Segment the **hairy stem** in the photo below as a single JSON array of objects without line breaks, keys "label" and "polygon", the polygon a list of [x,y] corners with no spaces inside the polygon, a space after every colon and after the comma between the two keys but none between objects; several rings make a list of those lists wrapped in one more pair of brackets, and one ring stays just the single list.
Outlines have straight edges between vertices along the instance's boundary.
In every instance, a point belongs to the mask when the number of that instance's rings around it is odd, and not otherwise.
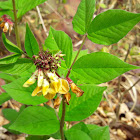
[{"label": "hairy stem", "polygon": [[12,0],[13,5],[13,9],[15,22],[15,29],[16,39],[17,45],[20,49],[21,47],[20,38],[18,30],[17,20],[17,16],[16,7],[15,0]]},{"label": "hairy stem", "polygon": [[76,61],[81,50],[85,42],[87,36],[86,35],[83,37],[83,41],[80,47],[74,60],[71,66],[68,71],[67,75],[66,76],[67,78],[70,74],[70,70],[71,72],[72,67]]},{"label": "hairy stem", "polygon": [[62,116],[60,122],[60,131],[61,139],[64,140],[65,140],[64,131],[63,130],[65,117],[66,108],[65,99],[63,95],[62,104]]}]

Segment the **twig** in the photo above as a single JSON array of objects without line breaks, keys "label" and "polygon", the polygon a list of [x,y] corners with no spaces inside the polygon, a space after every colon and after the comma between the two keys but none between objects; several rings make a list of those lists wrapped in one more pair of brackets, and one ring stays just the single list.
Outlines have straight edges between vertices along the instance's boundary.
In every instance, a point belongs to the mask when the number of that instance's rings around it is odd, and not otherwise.
[{"label": "twig", "polygon": [[41,15],[40,10],[38,6],[36,6],[37,11],[41,22],[43,28],[47,36],[48,36],[48,32],[45,26],[43,19]]},{"label": "twig", "polygon": [[16,7],[15,0],[12,0],[13,6],[14,17],[15,23],[15,29],[16,39],[17,45],[20,49],[21,47],[20,36],[19,35],[17,21],[17,16]]},{"label": "twig", "polygon": [[101,116],[99,116],[99,114],[95,112],[93,113],[102,121],[104,125],[108,125],[107,124]]}]

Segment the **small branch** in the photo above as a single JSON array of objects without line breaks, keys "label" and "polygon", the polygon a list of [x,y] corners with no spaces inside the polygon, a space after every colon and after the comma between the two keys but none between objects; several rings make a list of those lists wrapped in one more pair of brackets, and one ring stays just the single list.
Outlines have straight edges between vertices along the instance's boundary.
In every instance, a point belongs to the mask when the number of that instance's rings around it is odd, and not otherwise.
[{"label": "small branch", "polygon": [[69,70],[68,71],[67,75],[65,76],[68,77],[72,68],[72,67],[76,61],[79,54],[85,42],[87,36],[85,35],[83,38],[83,39],[82,43],[80,47],[74,60]]},{"label": "small branch", "polygon": [[63,95],[62,104],[62,116],[60,122],[60,131],[61,139],[64,140],[65,140],[64,131],[63,130],[65,118],[66,107],[65,100],[64,96]]},{"label": "small branch", "polygon": [[37,11],[41,22],[43,28],[47,36],[48,36],[48,32],[45,26],[43,19],[41,15],[40,10],[38,6],[36,6]]},{"label": "small branch", "polygon": [[12,0],[13,5],[13,9],[15,22],[15,29],[16,39],[17,45],[20,49],[21,47],[20,36],[19,35],[17,21],[17,16],[16,7],[15,0]]}]

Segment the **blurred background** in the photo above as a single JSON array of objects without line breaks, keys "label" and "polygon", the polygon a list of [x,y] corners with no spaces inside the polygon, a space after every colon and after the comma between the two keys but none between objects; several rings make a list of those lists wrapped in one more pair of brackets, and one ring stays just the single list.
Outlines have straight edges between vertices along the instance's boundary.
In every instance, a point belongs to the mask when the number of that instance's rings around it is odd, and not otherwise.
[{"label": "blurred background", "polygon": [[[102,126],[109,125],[110,129],[110,134],[111,140],[117,140],[115,139],[124,140],[124,139],[131,140],[140,140],[140,79],[140,70],[134,70],[126,73],[119,77],[107,83],[102,84],[101,86],[108,86],[108,88],[105,92],[99,107],[98,107],[96,112],[88,118],[82,121],[89,124],[96,124]],[[24,45],[24,41],[26,29],[26,23],[28,23],[36,38],[41,48],[48,34],[50,26],[51,26],[57,30],[61,30],[68,34],[72,38],[73,46],[73,50],[78,50],[82,42],[82,36],[78,34],[73,30],[72,21],[75,14],[77,10],[80,0],[48,0],[48,1],[40,5],[28,12],[21,18],[19,20],[19,29],[22,46],[23,49]],[[140,22],[120,41],[116,44],[105,46],[92,43],[90,40],[86,40],[84,45],[83,50],[88,50],[88,53],[99,51],[106,52],[114,55],[118,57],[122,60],[130,64],[140,66]],[[140,0],[97,0],[96,5],[96,10],[93,18],[97,15],[109,9],[120,9],[135,13],[140,13]],[[13,100],[9,100],[0,106],[0,140],[25,140],[25,134],[17,135],[13,134],[1,126],[10,122],[4,118],[1,112],[2,108],[10,108],[14,109],[18,111],[21,105],[21,104]],[[10,54],[5,48],[2,42],[1,35],[2,31],[0,31],[0,58],[1,58]],[[12,42],[16,44],[16,41],[14,31],[12,31],[11,35],[6,34],[7,38]],[[4,80],[0,79],[0,85],[5,84]],[[78,122],[71,122],[69,126],[73,125]],[[0,94],[4,91],[0,86]],[[120,109],[118,112],[118,105],[120,103]],[[42,17],[43,21],[40,20]],[[116,117],[118,118],[116,122]]]}]

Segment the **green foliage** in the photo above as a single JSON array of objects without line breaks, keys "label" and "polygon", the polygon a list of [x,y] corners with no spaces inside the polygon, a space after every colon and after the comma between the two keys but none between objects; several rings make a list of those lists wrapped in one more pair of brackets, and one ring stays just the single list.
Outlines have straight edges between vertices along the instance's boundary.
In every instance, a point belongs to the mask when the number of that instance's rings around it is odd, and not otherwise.
[{"label": "green foliage", "polygon": [[107,126],[101,127],[94,125],[88,124],[87,127],[88,128],[90,132],[88,133],[89,135],[92,139],[93,140],[110,140],[109,127]]},{"label": "green foliage", "polygon": [[18,9],[17,7],[18,11],[17,16],[18,18],[22,16],[27,12],[39,5],[45,2],[46,1],[48,0],[27,0],[29,1],[22,0],[18,0]]},{"label": "green foliage", "polygon": [[38,96],[32,97],[31,94],[36,87],[35,84],[27,88],[23,87],[23,85],[27,80],[30,77],[24,77],[20,78],[16,80],[15,79],[12,83],[4,85],[2,87],[13,99],[21,103],[29,105],[37,105],[43,103],[47,101],[47,99],[46,99],[42,96]]},{"label": "green foliage", "polygon": [[59,129],[59,120],[58,122],[57,118],[55,114],[55,111],[51,109],[51,110],[48,109],[44,107],[38,106],[31,106],[27,108],[19,115],[19,116],[16,120],[10,127],[10,129],[11,129],[22,132],[23,133],[34,135],[48,135],[57,132]]},{"label": "green foliage", "polygon": [[64,56],[65,64],[66,62],[67,67],[69,67],[71,63],[72,51],[72,41],[70,37],[65,33],[62,31],[57,31],[51,27],[50,29],[48,38],[45,41],[44,51],[45,50],[49,49],[51,51],[57,50],[61,50],[63,55],[64,54],[67,56]]},{"label": "green foliage", "polygon": [[28,55],[32,58],[33,55],[38,55],[39,51],[39,46],[33,34],[28,25],[29,24],[26,24],[26,28],[25,43],[25,49]]},{"label": "green foliage", "polygon": [[[97,108],[100,103],[102,97],[103,91],[107,88],[105,87],[98,87],[94,85],[89,85],[91,84],[87,85],[79,86],[84,92],[84,93],[81,97],[77,98],[76,99],[76,95],[74,93],[70,94],[72,95],[69,105],[66,106],[66,113],[65,120],[68,121],[79,121],[84,119],[91,115]],[[61,111],[62,111],[60,107],[59,115],[60,114],[61,116]]]},{"label": "green foliage", "polygon": [[[27,0],[29,1],[21,0],[15,0],[16,4],[16,9],[18,10],[17,14],[17,18],[19,18],[25,14],[27,13],[25,12],[27,12],[39,5],[45,2],[47,0]],[[10,12],[7,12],[7,15],[11,16],[12,14],[13,16],[13,7],[12,0],[8,0],[6,1],[0,2],[0,7],[2,10],[0,11],[0,15],[2,11],[3,12],[6,10]],[[15,18],[12,16],[12,20],[13,19]]]},{"label": "green foliage", "polygon": [[4,64],[15,63],[17,60],[21,55],[22,54],[13,54],[11,55],[10,55],[0,59],[0,64]]},{"label": "green foliage", "polygon": [[108,140],[110,139],[109,128],[108,126],[102,127],[95,125],[90,124],[86,125],[82,122],[79,123],[75,125],[71,128],[65,132],[65,135],[68,140],[82,139],[82,140],[86,139],[85,140],[87,139],[92,140]]},{"label": "green foliage", "polygon": [[29,59],[25,58],[22,58],[18,59],[15,63],[9,64],[1,64],[0,67],[0,71],[6,73],[12,74],[21,75],[21,73],[25,72],[26,70],[30,69],[31,66],[32,68],[33,62],[33,61]]},{"label": "green foliage", "polygon": [[87,136],[89,135],[84,132],[80,130],[76,129],[70,129],[65,132],[65,137],[66,135],[67,140],[93,140],[89,137],[91,136]]},{"label": "green foliage", "polygon": [[73,73],[75,76],[76,77],[82,81],[86,82],[87,83],[101,84],[102,83],[107,82],[126,72],[130,70],[136,69],[140,68],[140,67],[128,64],[120,60],[119,58],[108,53],[100,52],[96,52],[94,53],[88,54],[79,58],[73,66],[73,68],[72,70],[76,73]]},{"label": "green foliage", "polygon": [[25,139],[28,140],[46,140],[50,138],[49,136],[31,136],[33,135],[29,136]]},{"label": "green foliage", "polygon": [[85,34],[88,30],[90,24],[92,20],[94,11],[95,11],[95,0],[82,0],[78,8],[77,12],[74,17],[73,20],[73,27],[76,32],[80,34]]},{"label": "green foliage", "polygon": [[11,98],[7,93],[4,93],[0,94],[0,105],[1,105],[5,102],[11,99]]},{"label": "green foliage", "polygon": [[2,36],[3,42],[7,50],[14,53],[22,54],[24,52],[20,49],[15,45],[7,39],[4,33],[2,33]]},{"label": "green foliage", "polygon": [[0,78],[4,80],[6,80],[4,81],[8,83],[13,81],[17,78],[19,78],[17,76],[9,74],[4,73],[0,73]]},{"label": "green foliage", "polygon": [[9,129],[9,127],[17,118],[20,113],[24,110],[25,106],[23,106],[19,109],[21,110],[18,112],[16,110],[10,109],[3,109],[2,112],[5,118],[10,121],[10,123],[3,126],[5,128],[10,132],[16,134],[21,134],[19,132]]},{"label": "green foliage", "polygon": [[140,14],[131,13],[123,10],[113,9],[111,10],[109,10],[98,15],[93,20],[88,30],[88,38],[95,43],[100,44],[106,45],[110,45],[116,43],[126,35],[140,20]]}]

